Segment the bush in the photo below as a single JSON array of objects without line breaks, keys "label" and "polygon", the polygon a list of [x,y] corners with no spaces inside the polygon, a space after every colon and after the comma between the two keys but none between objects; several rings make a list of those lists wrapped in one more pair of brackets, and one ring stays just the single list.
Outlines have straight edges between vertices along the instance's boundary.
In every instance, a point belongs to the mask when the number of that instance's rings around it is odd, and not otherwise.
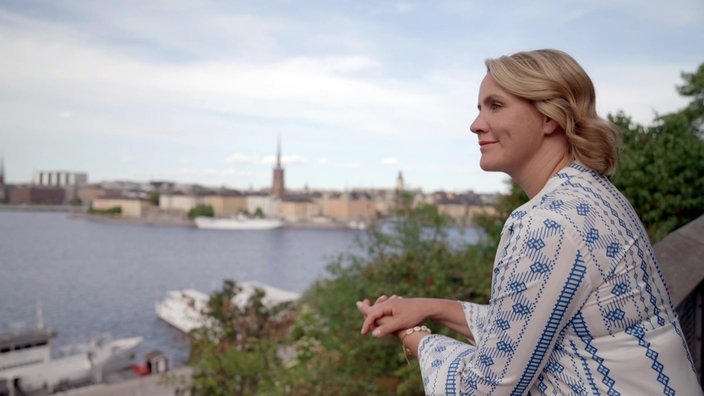
[{"label": "bush", "polygon": [[[435,297],[486,302],[489,297],[494,249],[487,244],[452,246],[445,231],[451,219],[438,213],[434,205],[422,205],[417,208],[400,210],[390,226],[372,225],[356,245],[357,253],[342,254],[326,268],[330,277],[316,282],[302,297],[303,307],[294,325],[291,338],[294,344],[310,345],[310,340],[316,340],[313,347],[305,348],[306,353],[299,354],[298,364],[290,368],[288,377],[293,381],[287,384],[292,395],[323,394],[351,395],[408,395],[423,394],[423,389],[416,361],[407,366],[399,342],[391,337],[376,339],[360,336],[362,318],[354,303],[364,298],[375,298],[381,294],[411,296]],[[432,330],[453,336],[447,328]]]},{"label": "bush", "polygon": [[188,212],[188,218],[193,219],[196,217],[214,217],[214,211],[212,206],[204,204],[200,204],[193,208]]},{"label": "bush", "polygon": [[90,214],[121,214],[123,209],[119,206],[115,206],[107,209],[96,209],[91,206],[88,210],[89,215]]}]

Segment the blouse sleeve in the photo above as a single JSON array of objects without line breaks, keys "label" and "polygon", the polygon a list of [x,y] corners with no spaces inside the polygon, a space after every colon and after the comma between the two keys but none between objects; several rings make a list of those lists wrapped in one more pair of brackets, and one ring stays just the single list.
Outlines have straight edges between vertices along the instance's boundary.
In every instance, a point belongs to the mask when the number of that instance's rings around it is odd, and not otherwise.
[{"label": "blouse sleeve", "polygon": [[419,361],[427,395],[521,395],[527,393],[536,378],[542,371],[561,332],[583,304],[592,289],[583,257],[584,243],[575,231],[556,220],[552,211],[516,219],[505,227],[495,263],[492,284],[492,298],[487,306],[468,303],[462,303],[468,323],[476,342],[476,347],[441,335],[425,336],[419,347]]}]

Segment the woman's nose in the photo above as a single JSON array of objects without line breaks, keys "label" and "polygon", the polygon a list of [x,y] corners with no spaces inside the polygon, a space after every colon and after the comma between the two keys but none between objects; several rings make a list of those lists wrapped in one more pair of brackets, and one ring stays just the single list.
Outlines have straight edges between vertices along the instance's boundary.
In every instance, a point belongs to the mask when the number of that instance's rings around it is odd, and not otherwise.
[{"label": "woman's nose", "polygon": [[478,114],[474,120],[470,125],[470,131],[477,134],[485,130],[485,126],[483,121],[481,118],[481,114],[482,113]]}]

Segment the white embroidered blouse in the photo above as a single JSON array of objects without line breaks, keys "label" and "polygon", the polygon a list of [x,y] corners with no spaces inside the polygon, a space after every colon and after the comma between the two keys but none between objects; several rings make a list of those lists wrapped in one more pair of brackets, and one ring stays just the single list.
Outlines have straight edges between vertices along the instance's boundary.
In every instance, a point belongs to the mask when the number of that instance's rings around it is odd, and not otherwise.
[{"label": "white embroidered blouse", "polygon": [[626,199],[609,181],[574,162],[551,178],[540,193],[512,213],[504,226],[494,265],[491,299],[489,305],[461,302],[476,343],[476,347],[442,335],[431,335],[424,338],[419,347],[419,360],[426,394],[431,395],[688,395],[701,395],[702,391],[673,306],[646,233],[637,215]]}]

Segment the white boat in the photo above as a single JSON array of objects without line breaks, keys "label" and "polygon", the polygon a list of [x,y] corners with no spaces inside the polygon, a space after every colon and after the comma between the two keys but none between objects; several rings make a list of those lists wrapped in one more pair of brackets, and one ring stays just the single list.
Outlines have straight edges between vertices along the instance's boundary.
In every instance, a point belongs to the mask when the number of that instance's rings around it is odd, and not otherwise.
[{"label": "white boat", "polygon": [[180,290],[169,291],[165,299],[155,304],[155,310],[158,317],[167,323],[184,333],[190,333],[191,331],[204,325],[204,318],[201,313],[206,308],[209,297],[208,295],[197,290],[191,289],[184,289]]},{"label": "white boat", "polygon": [[361,220],[352,220],[347,223],[347,227],[351,229],[360,230],[365,230],[367,227],[367,223]]},{"label": "white boat", "polygon": [[[207,324],[205,312],[209,295],[193,289],[182,289],[168,292],[165,299],[155,304],[155,310],[158,317],[167,323],[184,333],[188,333]],[[281,303],[296,301],[300,297],[299,293],[283,290],[257,281],[237,282],[237,284],[242,290],[232,301],[242,308],[257,289],[265,292],[262,302],[266,307],[272,307]]]},{"label": "white boat", "polygon": [[55,336],[55,332],[45,328],[34,329],[0,335],[0,383],[4,382],[4,388],[9,393],[21,394],[43,390],[50,392],[59,389],[92,383],[101,383],[105,375],[130,367],[135,357],[136,350],[143,340],[141,336],[114,340],[106,335],[99,336],[86,343],[61,348],[65,352],[56,354],[52,347],[52,340]]},{"label": "white boat", "polygon": [[200,229],[229,230],[262,230],[279,228],[283,226],[283,221],[275,218],[254,218],[241,215],[228,217],[207,217],[199,216],[194,219],[196,226]]}]

